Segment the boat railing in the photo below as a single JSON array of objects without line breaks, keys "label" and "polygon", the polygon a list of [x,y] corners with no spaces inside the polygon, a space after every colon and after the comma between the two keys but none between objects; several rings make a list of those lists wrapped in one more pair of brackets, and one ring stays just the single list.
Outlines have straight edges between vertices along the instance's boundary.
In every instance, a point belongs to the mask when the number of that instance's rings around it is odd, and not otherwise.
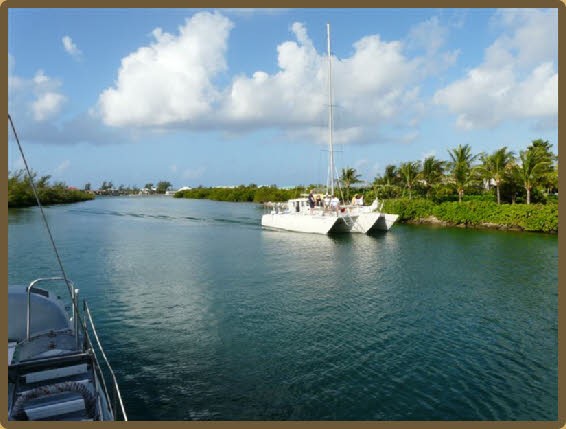
[{"label": "boat railing", "polygon": [[[82,350],[84,352],[92,350],[94,365],[94,369],[98,375],[103,387],[105,397],[108,405],[111,410],[115,420],[118,420],[118,402],[120,406],[119,410],[125,422],[127,417],[115,374],[108,360],[97,335],[95,326],[89,309],[85,299],[83,302],[83,313],[88,320],[89,325],[87,325],[84,317],[80,314],[78,304],[78,291],[72,281],[63,277],[52,277],[50,278],[42,278],[32,281],[26,289],[27,297],[26,334],[26,340],[30,341],[31,317],[31,293],[33,289],[38,283],[45,282],[63,281],[67,284],[72,304],[72,314],[76,343],[76,349],[79,350],[79,325],[82,332],[83,341]],[[112,402],[110,399],[105,379],[105,375],[101,368],[88,332],[89,326],[96,340],[98,349],[104,360],[109,371],[112,382]],[[97,391],[98,393],[98,386],[96,386]]]},{"label": "boat railing", "polygon": [[273,202],[267,202],[263,204],[265,214],[275,214],[284,213],[289,210],[288,205],[287,203],[279,202],[271,203]]},{"label": "boat railing", "polygon": [[347,204],[342,206],[346,211],[352,214],[356,214],[376,211],[377,212],[381,212],[383,208],[384,201],[380,201],[382,202],[375,203],[369,206],[367,206],[356,204]]},{"label": "boat railing", "polygon": [[[371,206],[349,205],[344,205],[334,206],[321,204],[314,207],[314,214],[321,216],[336,216],[340,214],[349,213],[353,215],[369,209]],[[290,211],[288,204],[284,203],[273,203],[269,202],[263,204],[264,214],[271,214],[292,213],[306,215],[304,216],[311,215],[310,207],[308,205],[300,206],[298,211],[292,210]]]},{"label": "boat railing", "polygon": [[[26,331],[26,340],[29,341],[30,340],[31,318],[31,293],[33,289],[38,283],[43,282],[66,281],[69,291],[72,302],[73,308],[73,319],[75,334],[78,330],[78,309],[76,305],[76,296],[77,292],[72,281],[61,277],[52,277],[50,278],[40,278],[32,281],[26,289],[27,297]],[[76,345],[78,349],[78,336],[76,334],[77,341]]]},{"label": "boat railing", "polygon": [[[98,369],[100,373],[102,381],[104,385],[109,405],[112,408],[115,419],[117,419],[118,404],[121,405],[119,409],[124,420],[127,421],[127,416],[124,407],[122,398],[115,374],[109,362],[98,337],[92,317],[88,306],[85,299],[83,301],[83,310],[86,315],[99,350],[109,371],[112,383],[112,402],[109,401],[108,395],[108,391],[106,387],[105,378],[100,366],[96,357]],[[94,350],[85,325],[84,330],[85,337],[92,349]]]}]

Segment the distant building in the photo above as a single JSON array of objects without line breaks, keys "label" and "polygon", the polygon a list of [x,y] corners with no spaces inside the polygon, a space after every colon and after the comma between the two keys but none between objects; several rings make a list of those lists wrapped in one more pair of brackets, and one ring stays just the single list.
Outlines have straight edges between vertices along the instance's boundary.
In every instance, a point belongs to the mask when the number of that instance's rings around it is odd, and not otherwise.
[{"label": "distant building", "polygon": [[165,195],[169,196],[173,196],[178,192],[187,190],[191,190],[192,188],[187,186],[183,186],[177,190],[170,189],[165,192]]},{"label": "distant building", "polygon": [[494,186],[496,186],[496,183],[494,179],[490,178],[491,179],[483,179],[483,181],[484,189],[488,190],[492,188]]},{"label": "distant building", "polygon": [[138,195],[146,195],[155,194],[157,190],[158,189],[154,186],[150,188],[143,187],[145,188],[140,189]]},{"label": "distant building", "polygon": [[119,191],[118,190],[113,188],[108,188],[110,189],[99,189],[94,191],[94,194],[97,195],[119,195]]}]

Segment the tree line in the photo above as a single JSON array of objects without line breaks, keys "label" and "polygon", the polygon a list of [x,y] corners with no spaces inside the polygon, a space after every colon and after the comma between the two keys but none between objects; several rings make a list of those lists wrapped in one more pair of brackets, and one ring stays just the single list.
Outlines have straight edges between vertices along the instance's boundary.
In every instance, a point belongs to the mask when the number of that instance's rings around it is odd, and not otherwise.
[{"label": "tree line", "polygon": [[270,201],[285,201],[289,199],[297,197],[306,192],[306,188],[302,186],[298,186],[292,189],[279,189],[276,185],[264,186],[258,187],[256,184],[252,183],[247,186],[243,184],[232,188],[220,188],[199,186],[193,189],[180,191],[173,196],[179,198],[202,199],[208,199],[218,201],[243,202],[251,202],[262,203]]},{"label": "tree line", "polygon": [[[448,150],[448,159],[443,160],[430,156],[421,161],[412,161],[404,162],[399,165],[387,165],[383,174],[378,176],[369,184],[364,183],[355,168],[347,167],[342,169],[335,186],[337,196],[348,202],[353,193],[364,194],[365,203],[370,204],[375,198],[388,199],[421,197],[436,203],[467,200],[503,203],[542,203],[557,201],[558,181],[558,158],[552,151],[552,144],[542,139],[532,140],[530,145],[516,154],[505,147],[498,149],[491,153],[481,153],[473,154],[470,145],[462,145]],[[238,186],[234,188],[208,188],[200,186],[194,189],[176,193],[176,197],[219,200],[221,201],[276,202],[298,197],[313,188],[318,192],[326,192],[325,186],[321,184],[299,185],[292,189],[278,189],[276,185],[258,187],[254,184]]]},{"label": "tree line", "polygon": [[[534,202],[546,202],[547,197],[558,190],[558,157],[551,150],[552,144],[541,139],[532,141],[528,147],[517,154],[504,147],[489,153],[473,154],[470,145],[462,145],[448,150],[449,160],[441,160],[431,155],[422,161],[410,161],[395,165],[387,165],[383,174],[376,177],[372,184],[373,190],[378,198],[384,199],[401,197],[407,195],[411,199],[415,193],[424,198],[440,198],[456,195],[461,203],[465,193],[475,195],[493,192],[497,203],[508,202],[514,204],[520,199],[527,204]],[[348,191],[350,186],[360,181],[355,169],[342,169],[342,181]]]},{"label": "tree line", "polygon": [[173,185],[167,181],[159,181],[155,187],[152,182],[145,184],[144,188],[139,188],[137,185],[131,186],[125,186],[122,184],[117,187],[115,187],[112,181],[104,181],[97,190],[92,190],[92,186],[91,183],[86,183],[84,187],[84,191],[92,191],[99,194],[108,195],[137,195],[144,189],[146,190],[148,194],[165,194]]},{"label": "tree line", "polygon": [[[49,180],[51,176],[47,175],[38,178],[36,172],[31,172],[40,201],[42,205],[61,204],[71,203],[93,199],[94,196],[84,191],[68,187],[64,182],[56,182],[49,185]],[[27,175],[24,170],[17,170],[12,172],[8,170],[8,207],[27,207],[37,205],[30,179]]]}]

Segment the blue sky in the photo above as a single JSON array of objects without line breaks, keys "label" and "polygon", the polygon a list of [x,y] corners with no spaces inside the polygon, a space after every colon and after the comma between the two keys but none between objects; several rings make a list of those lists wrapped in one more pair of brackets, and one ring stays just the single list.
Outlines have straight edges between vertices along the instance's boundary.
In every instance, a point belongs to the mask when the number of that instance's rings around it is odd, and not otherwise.
[{"label": "blue sky", "polygon": [[[89,182],[96,188],[109,179],[116,185],[138,185],[168,179],[175,187],[204,185],[275,184],[280,186],[326,182],[328,126],[327,93],[326,22],[331,24],[333,86],[337,168],[353,166],[370,182],[388,164],[420,159],[431,154],[446,160],[448,148],[470,143],[474,152],[491,151],[506,146],[517,153],[538,137],[549,140],[557,151],[557,70],[558,18],[556,10],[514,9],[211,9],[9,9],[9,108],[32,169],[77,187]],[[9,141],[9,169],[22,168],[14,141]]]}]

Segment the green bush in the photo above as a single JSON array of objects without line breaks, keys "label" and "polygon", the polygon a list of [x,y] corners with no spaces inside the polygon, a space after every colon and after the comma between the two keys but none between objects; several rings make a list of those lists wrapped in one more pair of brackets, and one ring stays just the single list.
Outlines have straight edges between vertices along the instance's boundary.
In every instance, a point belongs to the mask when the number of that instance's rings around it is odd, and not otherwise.
[{"label": "green bush", "polygon": [[[65,204],[94,199],[94,195],[78,190],[72,190],[67,188],[65,184],[61,183],[57,183],[49,187],[47,181],[50,176],[45,176],[37,180],[35,173],[32,173],[40,201],[42,205]],[[27,207],[37,205],[31,184],[28,177],[24,173],[22,169],[13,173],[9,172],[8,183],[8,207]]]},{"label": "green bush", "polygon": [[498,223],[500,216],[502,206],[495,203],[480,201],[476,202],[466,201],[461,203],[455,202],[448,202],[440,204],[433,209],[434,216],[441,220],[457,224],[468,224],[475,225],[481,223],[490,223],[488,222]]},{"label": "green bush", "polygon": [[[401,197],[402,193],[402,189],[401,188],[397,186],[387,185],[382,185],[384,186],[379,186],[377,189],[377,198],[381,200],[382,199],[389,199]],[[375,199],[375,193],[374,193],[372,201]]]},{"label": "green bush", "polygon": [[399,215],[399,221],[422,219],[432,215],[439,220],[455,224],[476,225],[483,223],[490,223],[510,227],[516,227],[529,231],[558,232],[558,204],[533,204],[529,205],[517,204],[512,205],[506,204],[499,205],[493,202],[477,200],[459,202],[446,202],[436,205],[431,200],[417,199],[395,199],[385,201],[383,211],[387,213],[395,213]]},{"label": "green bush", "polygon": [[424,218],[428,217],[433,213],[434,205],[432,201],[424,199],[412,199],[404,198],[402,199],[384,200],[383,212],[388,213],[399,214],[399,220],[406,220]]},{"label": "green bush", "polygon": [[431,186],[428,193],[428,198],[441,198],[447,196],[452,196],[457,195],[457,186],[452,183],[441,183]]},{"label": "green bush", "polygon": [[558,204],[551,204],[544,206],[526,206],[529,207],[538,207],[529,213],[524,229],[530,231],[558,232]]},{"label": "green bush", "polygon": [[368,190],[363,194],[364,198],[364,204],[367,205],[371,205],[375,199],[376,197],[376,192],[373,190]]},{"label": "green bush", "polygon": [[[497,202],[496,195],[492,193],[481,194],[475,195],[467,195],[464,193],[462,200],[463,202],[468,201]],[[442,196],[434,196],[432,199],[435,203],[440,204],[446,202],[459,202],[459,195],[444,195]]]}]

